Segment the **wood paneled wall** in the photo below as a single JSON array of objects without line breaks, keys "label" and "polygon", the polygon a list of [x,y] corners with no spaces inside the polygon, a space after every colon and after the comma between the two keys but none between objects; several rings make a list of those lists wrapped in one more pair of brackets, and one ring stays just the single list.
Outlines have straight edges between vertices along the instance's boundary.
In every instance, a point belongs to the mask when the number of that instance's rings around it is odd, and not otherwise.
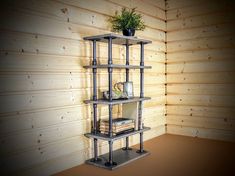
[{"label": "wood paneled wall", "polygon": [[235,5],[233,1],[211,0],[204,1],[198,0],[166,0],[167,30],[167,115],[167,133],[223,140],[235,141],[235,59],[235,21],[234,9]]},{"label": "wood paneled wall", "polygon": [[[91,72],[82,68],[91,63],[92,51],[91,43],[83,41],[84,36],[109,33],[111,28],[107,22],[108,17],[123,7],[137,7],[137,11],[142,14],[147,27],[144,32],[138,31],[136,35],[140,37],[152,40],[153,44],[146,46],[145,59],[145,64],[154,68],[145,72],[145,90],[146,96],[151,96],[152,100],[145,103],[144,116],[144,124],[153,128],[144,135],[145,140],[165,133],[165,126],[167,122],[167,133],[201,137],[215,139],[234,141],[235,137],[235,121],[234,117],[235,109],[235,80],[234,17],[233,13],[234,5],[233,1],[211,0],[206,1],[198,0],[132,0],[49,0],[37,1],[22,0],[22,1],[1,2],[0,21],[0,72],[0,134],[1,168],[14,175],[48,175],[80,164],[92,156],[92,141],[82,135],[90,130],[92,117],[92,111],[90,106],[84,104],[82,100],[91,98],[92,87]],[[113,46],[113,53],[114,63],[125,63],[125,48],[118,46]],[[107,44],[98,44],[98,50],[97,54],[99,63],[107,63]],[[98,71],[98,78],[99,91],[107,89],[107,71]],[[139,65],[139,45],[131,48],[131,63]],[[130,73],[135,85],[135,94],[139,93],[139,74],[137,70]],[[124,81],[125,77],[124,71],[114,71],[114,81]],[[106,106],[99,106],[98,113],[100,118],[105,118],[109,114]],[[107,152],[107,143],[99,141],[99,153]],[[121,140],[114,143],[114,148],[120,148],[125,143]],[[114,116],[120,116],[120,107],[115,105]],[[130,138],[131,144],[139,143],[137,135]]]},{"label": "wood paneled wall", "polygon": [[[1,2],[0,42],[0,105],[0,136],[1,168],[14,175],[48,175],[83,163],[85,159],[92,157],[92,141],[84,137],[83,134],[90,131],[92,111],[90,106],[84,104],[82,100],[91,98],[92,85],[91,72],[83,69],[84,65],[90,64],[92,53],[91,43],[83,41],[84,36],[109,33],[110,29],[107,20],[109,16],[114,14],[115,10],[119,10],[123,7],[137,7],[138,12],[142,14],[147,26],[146,31],[137,31],[137,36],[152,40],[153,44],[146,46],[145,56],[147,65],[151,65],[154,69],[145,71],[145,88],[146,96],[151,96],[152,100],[145,103],[144,118],[144,124],[153,128],[143,136],[145,140],[165,133],[165,81],[165,41],[166,33],[165,4],[164,0],[134,0],[95,0],[49,0],[37,1],[24,0],[18,1]],[[124,63],[125,57],[125,48],[114,45],[113,50],[114,63]],[[99,43],[97,52],[99,63],[107,63],[107,45]],[[98,84],[101,90],[107,89],[107,71],[99,71],[98,76]],[[132,47],[130,56],[132,63],[139,64],[139,46]],[[139,90],[139,71],[131,71],[131,80],[135,81],[135,95]],[[114,71],[114,81],[124,81],[124,71]],[[103,118],[108,116],[107,107],[99,106],[99,117]],[[107,152],[107,143],[99,142],[99,153]],[[131,145],[139,142],[138,135],[130,138]],[[124,145],[122,140],[114,143],[116,149]],[[120,115],[120,107],[115,107],[114,112],[116,116]]]}]

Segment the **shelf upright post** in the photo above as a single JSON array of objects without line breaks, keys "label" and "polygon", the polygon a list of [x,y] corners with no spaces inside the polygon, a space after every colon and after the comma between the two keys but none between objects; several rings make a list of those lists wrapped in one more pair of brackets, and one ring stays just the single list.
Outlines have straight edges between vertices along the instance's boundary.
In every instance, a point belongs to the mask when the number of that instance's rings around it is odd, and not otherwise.
[{"label": "shelf upright post", "polygon": [[[108,83],[109,87],[109,100],[111,103],[112,99],[112,75],[113,69],[110,67],[108,67],[108,77],[109,85]],[[108,40],[108,65],[111,65],[112,63],[112,37],[109,37]],[[109,136],[112,137],[112,104],[109,104]]]},{"label": "shelf upright post", "polygon": [[[93,75],[93,100],[96,101],[97,99],[97,69],[95,68],[92,69]],[[97,105],[95,102],[93,105],[93,133],[96,134],[97,134]],[[94,138],[94,157],[93,161],[96,162],[101,160],[98,157],[98,153],[97,140],[98,139]],[[97,65],[96,52],[96,40],[93,40],[93,58],[92,65],[95,66]]]},{"label": "shelf upright post", "polygon": [[[127,40],[125,45],[126,47],[126,65],[129,66],[129,49],[130,43],[129,45],[129,40]],[[126,137],[126,147],[123,148],[123,150],[131,150],[131,148],[129,146],[129,137]],[[129,68],[126,68],[126,82],[129,82]]]},{"label": "shelf upright post", "polygon": [[[144,96],[144,68],[142,68],[144,67],[140,68],[140,98],[143,98]],[[139,109],[138,126],[138,130],[141,130],[143,128],[142,119],[142,113],[143,105],[143,101],[140,101],[139,104]],[[144,43],[142,42],[140,42],[140,66],[144,66]],[[143,147],[143,132],[141,132],[140,135],[140,148],[138,152],[142,153],[144,152]]]},{"label": "shelf upright post", "polygon": [[[114,162],[113,161],[113,142],[111,139],[109,142],[109,161],[105,163],[106,166],[110,166],[110,167],[117,164]],[[109,101],[112,102],[112,75],[113,69],[112,67],[108,67],[108,73],[109,89]],[[112,63],[112,40],[113,38],[111,37],[106,38],[108,39],[108,65],[111,65]],[[112,113],[113,105],[111,104],[109,104],[109,137],[112,138]]]},{"label": "shelf upright post", "polygon": [[[126,65],[129,66],[129,42],[127,39],[126,46]],[[126,68],[126,82],[130,81],[129,80],[129,68]]]}]

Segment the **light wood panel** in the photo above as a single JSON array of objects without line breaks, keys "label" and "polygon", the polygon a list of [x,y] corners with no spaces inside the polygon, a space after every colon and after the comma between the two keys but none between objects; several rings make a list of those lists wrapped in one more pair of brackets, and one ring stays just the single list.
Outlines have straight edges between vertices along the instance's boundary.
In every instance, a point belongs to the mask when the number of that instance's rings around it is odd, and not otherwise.
[{"label": "light wood panel", "polygon": [[[167,23],[168,30],[171,31],[177,30],[190,28],[197,27],[207,26],[216,24],[227,23],[231,23],[234,19],[234,17],[232,13],[232,10],[230,10],[226,13],[226,15],[224,11],[220,12],[222,11],[209,12],[209,14],[201,14],[198,16],[191,16],[192,14],[189,15],[189,17],[180,18],[180,19],[169,20]],[[204,9],[209,11],[208,8],[214,7],[210,5],[211,6],[207,6],[207,9],[205,6],[201,7],[200,8],[200,13],[202,10],[203,7]],[[221,7],[218,7],[218,10],[222,10]],[[219,5],[216,3],[214,3],[214,5]],[[183,12],[184,14],[187,12]],[[190,12],[192,12],[191,10]]]},{"label": "light wood panel", "polygon": [[205,138],[219,140],[234,141],[235,137],[234,133],[231,132],[231,130],[223,130],[207,128],[194,127],[188,126],[187,126],[169,125],[171,124],[167,125],[167,132],[170,134],[175,134],[188,136],[195,137]]},{"label": "light wood panel", "polygon": [[233,126],[235,125],[235,121],[233,120],[227,121],[222,118],[207,118],[196,116],[187,116],[179,115],[181,116],[175,115],[168,115],[167,118],[167,124],[171,125],[186,126],[203,128],[207,128],[223,130],[234,131],[234,130]]},{"label": "light wood panel", "polygon": [[[105,28],[96,28],[84,25],[85,24],[78,24],[62,21],[57,20],[40,16],[35,16],[37,15],[23,13],[18,11],[14,11],[10,9],[10,10],[2,14],[3,15],[1,20],[2,22],[0,26],[2,28],[8,30],[18,31],[31,33],[47,35],[55,37],[61,37],[71,39],[82,39],[84,36],[105,33],[110,33],[110,32],[107,27]],[[165,37],[165,32],[150,28],[146,27],[145,32],[141,31],[137,32],[137,35],[138,33],[140,37],[148,38],[159,41],[163,41],[164,43]],[[40,25],[37,24],[42,24]]]},{"label": "light wood panel", "polygon": [[[167,16],[167,22],[169,22],[180,19],[185,19],[185,20],[189,17],[191,17],[210,14],[213,13],[215,13],[223,11],[232,11],[234,6],[234,3],[231,1],[223,1],[219,0],[213,1],[209,0],[211,1],[186,1],[182,1],[180,2],[187,3],[193,3],[186,6],[179,6],[178,8],[172,9],[169,7],[166,8],[168,9]],[[175,3],[179,3],[177,1],[174,0],[171,2]],[[204,20],[202,19],[201,19],[202,21]]]},{"label": "light wood panel", "polygon": [[199,62],[201,61],[195,62],[187,62],[179,63],[167,64],[167,73],[176,73],[174,74],[183,73],[195,73],[220,72],[234,72],[235,70],[235,66],[234,68],[235,62],[234,60],[214,60],[216,61],[211,61]]},{"label": "light wood panel", "polygon": [[165,18],[165,11],[161,9],[155,7],[150,4],[144,3],[140,0],[130,1],[132,0],[121,0],[117,1],[113,0],[107,0],[121,5],[122,5],[126,7],[132,7],[130,8],[138,7],[138,9],[137,10],[143,13],[147,14],[151,16],[156,17],[160,19],[165,20],[166,16]]},{"label": "light wood panel", "polygon": [[167,99],[167,104],[191,105],[206,106],[215,106],[230,107],[234,107],[235,105],[235,101],[234,96],[225,96],[207,95],[172,95],[168,94]]},{"label": "light wood panel", "polygon": [[[82,66],[91,64],[92,54],[92,43],[83,40],[83,36],[110,33],[110,26],[107,21],[108,18],[123,7],[137,7],[137,12],[141,14],[147,26],[145,31],[135,31],[138,37],[152,40],[154,43],[145,46],[145,65],[150,65],[154,69],[145,71],[145,95],[153,97],[150,101],[143,104],[145,108],[143,112],[145,125],[153,128],[144,135],[144,141],[165,133],[165,126],[166,122],[165,115],[166,111],[165,106],[166,101],[165,90],[166,79],[165,74],[166,32],[165,1],[163,0],[145,2],[140,0],[132,1],[117,1],[99,0],[95,3],[91,0],[52,0],[36,1],[23,0],[21,1],[6,1],[1,4],[2,9],[0,17],[0,58],[0,105],[0,151],[5,171],[15,175],[49,175],[82,163],[87,159],[92,157],[92,140],[85,138],[83,134],[90,131],[92,122],[92,106],[83,104],[83,100],[91,98],[92,86],[91,70],[86,70]],[[118,64],[125,64],[125,47],[113,45],[113,63]],[[100,70],[97,75],[99,97],[102,91],[107,90],[108,76],[106,70]],[[97,47],[97,58],[99,64],[107,64],[107,44],[99,43]],[[130,46],[130,64],[139,65],[140,53],[140,46]],[[130,70],[130,78],[134,83],[136,97],[139,93],[139,70]],[[125,71],[114,70],[113,75],[114,82],[125,80]],[[98,106],[98,118],[108,118],[108,106]],[[99,154],[108,152],[108,146],[106,142],[99,142]],[[114,106],[113,114],[116,118],[121,116],[121,106]],[[130,137],[130,145],[139,144],[139,135]],[[121,148],[125,142],[121,140],[114,143],[114,149]]]},{"label": "light wood panel", "polygon": [[172,83],[183,84],[187,83],[194,84],[228,84],[229,87],[229,84],[234,84],[235,82],[234,72],[222,72],[220,73],[214,72],[210,73],[192,73],[174,74],[168,74],[167,77],[167,83]]},{"label": "light wood panel", "polygon": [[203,61],[212,60],[210,61],[218,60],[230,59],[234,60],[235,50],[231,48],[224,48],[220,49],[216,48],[218,49],[196,50],[183,51],[176,53],[167,53],[167,63],[183,62]]},{"label": "light wood panel", "polygon": [[[25,73],[21,73],[17,75],[15,74],[6,74],[0,76],[0,80],[3,84],[0,85],[1,90],[0,94],[5,91],[13,92],[20,91],[27,91],[50,90],[59,90],[72,89],[70,90],[79,89],[87,89],[89,92],[92,87],[92,78],[90,74],[82,73],[59,73],[55,74],[51,73],[43,73],[45,74],[39,73],[35,73],[29,74]],[[146,82],[145,80],[146,90],[150,86],[154,84],[164,84],[165,82],[164,75],[157,73],[146,73]],[[108,74],[101,73],[97,75],[98,80],[97,84],[101,87],[99,87],[100,90],[105,89],[108,85],[106,81],[108,80]],[[121,81],[120,73],[113,73],[113,80],[117,82],[119,80]],[[134,85],[138,85],[139,88],[139,81],[137,77],[137,79],[132,75],[130,80],[136,81]],[[152,77],[157,77],[153,82],[151,79]],[[133,75],[138,73],[134,72],[133,71]],[[153,91],[148,93],[154,93]]]},{"label": "light wood panel", "polygon": [[191,95],[189,94],[198,95],[235,95],[235,91],[234,93],[235,88],[235,84],[226,85],[222,84],[168,84],[167,86],[167,90],[168,94],[178,94]]},{"label": "light wood panel", "polygon": [[146,2],[160,8],[163,10],[165,10],[165,1],[163,0],[146,0]]},{"label": "light wood panel", "polygon": [[232,107],[211,107],[199,106],[181,105],[167,105],[167,114],[172,115],[180,115],[193,116],[198,116],[206,118],[208,117],[211,118],[222,118],[226,121],[230,119],[234,119],[234,115],[235,109]]},{"label": "light wood panel", "polygon": [[230,48],[234,48],[235,45],[234,36],[227,35],[229,36],[224,36],[207,38],[203,38],[192,40],[180,41],[172,42],[168,42],[168,47],[167,45],[168,53],[170,53],[179,52],[191,50],[202,50],[215,49]]},{"label": "light wood panel", "polygon": [[[77,151],[71,153],[68,155],[59,157],[59,159],[54,159],[48,160],[44,162],[40,165],[36,165],[36,166],[29,170],[21,170],[19,173],[23,175],[32,175],[35,173],[38,175],[45,175],[48,173],[44,170],[48,170],[48,169],[53,173],[58,171],[56,170],[64,170],[71,166],[77,166],[79,162],[81,165],[85,159],[88,158],[92,157],[92,148],[89,148],[89,150],[75,150]],[[152,130],[145,133],[144,136],[145,139],[151,139],[153,135],[154,134],[159,136],[160,135],[164,134],[165,130],[165,126],[158,126],[157,128],[153,128]],[[106,145],[99,149],[99,152],[103,153],[107,153],[108,151],[108,146]],[[114,149],[120,148],[121,144],[119,142],[117,145],[115,141],[114,145]],[[132,143],[135,144],[137,143]]]},{"label": "light wood panel", "polygon": [[232,13],[235,6],[234,2],[230,1],[222,1],[218,0],[214,1],[209,0],[205,1],[168,0],[167,3],[167,64],[167,107],[166,112],[167,116],[167,133],[168,133],[223,140],[235,141],[234,112],[235,101],[234,100],[235,67],[234,58],[235,49],[234,44],[234,34],[235,28],[234,21],[235,15]]},{"label": "light wood panel", "polygon": [[176,9],[184,7],[192,6],[200,4],[204,1],[200,0],[196,1],[180,0],[177,1],[173,0],[167,0],[166,5],[166,9],[171,9],[169,10]]},{"label": "light wood panel", "polygon": [[208,26],[203,26],[199,28],[190,28],[182,30],[172,31],[168,32],[167,35],[167,41],[172,41],[189,40],[201,38],[213,37],[220,36],[229,35],[233,36],[234,34],[234,24],[232,23],[226,23],[224,24],[220,24]]},{"label": "light wood panel", "polygon": [[[23,53],[47,54],[71,56],[83,56],[91,57],[92,51],[92,47],[91,43],[83,41],[82,39],[77,40],[71,39],[59,39],[54,37],[42,35],[35,34],[35,35],[27,33],[11,32],[5,32],[5,35],[1,35],[1,41],[3,41],[0,46],[5,52],[5,54],[10,51],[15,51]],[[165,51],[165,46],[161,43],[157,42],[157,45],[150,46],[146,46],[146,59],[150,58],[148,53],[155,53],[159,52],[159,55]],[[113,57],[117,59],[123,59],[124,53],[124,47],[114,45],[113,50]],[[97,57],[106,57],[106,59],[108,55],[107,48],[107,44],[98,44],[99,51],[97,51]],[[131,59],[139,57],[140,53],[138,45],[130,48],[130,52],[136,53],[135,55],[131,55]],[[48,44],[48,48],[44,46]]]}]

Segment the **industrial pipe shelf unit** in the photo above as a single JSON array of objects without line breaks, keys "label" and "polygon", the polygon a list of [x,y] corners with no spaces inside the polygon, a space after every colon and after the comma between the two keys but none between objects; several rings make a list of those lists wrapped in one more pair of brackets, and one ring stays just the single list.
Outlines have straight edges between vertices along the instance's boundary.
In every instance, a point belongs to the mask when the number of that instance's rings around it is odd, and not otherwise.
[{"label": "industrial pipe shelf unit", "polygon": [[[85,100],[84,103],[91,103],[93,106],[93,127],[90,133],[85,134],[86,137],[93,138],[94,142],[94,157],[86,161],[86,163],[111,170],[121,166],[144,156],[148,155],[150,153],[143,149],[143,133],[151,128],[147,127],[144,127],[142,123],[142,117],[143,101],[151,98],[149,97],[144,97],[144,69],[150,69],[152,66],[144,66],[144,45],[151,43],[151,41],[137,38],[135,37],[130,37],[114,34],[104,34],[95,36],[85,37],[84,40],[92,41],[93,45],[93,58],[92,65],[88,66],[84,66],[83,68],[92,69],[93,77],[93,96],[92,100]],[[129,69],[140,69],[140,96],[129,99],[113,100],[112,97],[112,75],[113,69],[126,69],[126,82],[130,81],[129,80]],[[138,126],[137,130],[114,136],[112,133],[112,113],[113,105],[120,104],[129,103],[133,102],[138,102]],[[108,69],[109,93],[109,99],[107,100],[97,98],[97,69]],[[109,134],[107,135],[99,133],[98,129],[97,118],[97,104],[104,104],[109,106]],[[119,65],[113,64],[112,57],[112,44],[122,45],[126,47],[126,65]],[[96,42],[101,42],[108,43],[108,64],[99,65],[97,64],[96,51]],[[129,65],[129,45],[140,45],[140,65]],[[98,139],[108,141],[109,145],[109,153],[102,155],[98,156],[98,150],[97,141]],[[129,147],[129,136],[136,134],[140,134],[140,145],[139,150],[135,149]],[[126,138],[126,145],[124,148],[113,151],[113,142],[122,138]]]}]

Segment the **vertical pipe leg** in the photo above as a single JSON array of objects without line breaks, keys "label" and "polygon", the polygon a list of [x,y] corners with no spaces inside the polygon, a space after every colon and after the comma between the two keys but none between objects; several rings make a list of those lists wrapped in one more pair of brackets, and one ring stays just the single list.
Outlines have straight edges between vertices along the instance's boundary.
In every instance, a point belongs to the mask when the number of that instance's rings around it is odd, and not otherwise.
[{"label": "vertical pipe leg", "polygon": [[[93,104],[93,114],[94,118],[93,121],[94,119],[93,126],[93,133],[96,134],[97,132],[97,104]],[[98,161],[99,160],[98,157],[98,153],[97,140],[98,139],[94,138],[94,162]]]},{"label": "vertical pipe leg", "polygon": [[121,149],[126,150],[131,150],[133,149],[129,147],[129,137],[124,138],[126,139],[125,143],[126,141],[126,146]]},{"label": "vertical pipe leg", "polygon": [[[141,98],[144,97],[144,70],[142,67],[140,70],[140,96]],[[141,43],[141,50],[140,57],[141,55],[140,62],[140,66],[144,66],[144,45],[145,44]]]},{"label": "vertical pipe leg", "polygon": [[[97,69],[95,68],[93,68],[93,95],[93,99],[94,101],[97,100],[97,84],[96,79]],[[93,133],[97,134],[97,104],[93,104]],[[97,140],[98,139],[94,138],[94,155],[93,162],[97,162],[102,160],[99,158],[98,157],[98,151]],[[93,60],[92,65],[95,66],[97,65],[96,54],[96,40],[94,40],[93,43]]]},{"label": "vertical pipe leg", "polygon": [[[126,47],[126,65],[129,65],[129,45],[127,42]],[[130,81],[129,80],[129,68],[127,68],[126,71],[126,82]]]},{"label": "vertical pipe leg", "polygon": [[143,153],[144,152],[143,147],[143,132],[141,132],[140,135],[140,153]]},{"label": "vertical pipe leg", "polygon": [[[109,141],[109,161],[105,163],[106,166],[110,166],[110,167],[117,164],[114,162],[113,161],[113,141],[111,141],[113,140]],[[108,72],[109,88],[109,101],[112,102],[112,70],[113,72],[112,68],[108,68]],[[112,63],[112,39],[110,36],[108,39],[108,64],[111,65]],[[109,104],[109,137],[112,137],[112,111],[113,105],[111,104]]]},{"label": "vertical pipe leg", "polygon": [[112,164],[113,162],[113,141],[109,141],[109,163]]},{"label": "vertical pipe leg", "polygon": [[[93,75],[93,100],[96,101],[97,99],[97,69],[95,68],[92,69]],[[96,135],[97,131],[97,104],[93,104],[93,131]],[[92,65],[95,66],[97,65],[96,54],[96,40],[94,40],[93,43],[93,60]]]},{"label": "vertical pipe leg", "polygon": [[[144,96],[144,70],[142,67],[140,70],[140,98],[143,98]],[[138,121],[139,119],[138,124],[138,129],[141,130],[143,129],[142,119],[142,115],[143,103],[141,100],[139,103],[139,116]],[[144,66],[144,43],[141,42],[140,45],[140,50],[141,48],[140,55],[140,66]],[[140,135],[140,149],[136,152],[142,153],[144,152],[143,147],[143,132],[141,132]]]},{"label": "vertical pipe leg", "polygon": [[94,162],[98,161],[98,150],[97,143],[97,139],[94,139]]},{"label": "vertical pipe leg", "polygon": [[113,141],[109,141],[109,163],[112,164],[113,162]]},{"label": "vertical pipe leg", "polygon": [[[109,101],[112,102],[112,70],[113,72],[112,68],[108,68],[108,75],[109,85],[108,83],[109,87]],[[108,38],[108,64],[111,65],[112,63],[112,38]],[[109,104],[109,136],[112,137],[112,106],[113,105]]]},{"label": "vertical pipe leg", "polygon": [[105,163],[106,166],[111,167],[117,165],[117,163],[113,161],[113,141],[109,141],[109,158],[108,162]]},{"label": "vertical pipe leg", "polygon": [[112,107],[113,109],[112,105],[109,105],[109,137],[112,137]]},{"label": "vertical pipe leg", "polygon": [[[127,40],[126,47],[126,65],[129,65],[129,44]],[[126,137],[126,147],[123,148],[123,150],[131,150],[131,148],[129,146],[129,137]],[[126,71],[126,82],[129,82],[129,68],[127,68]]]}]

